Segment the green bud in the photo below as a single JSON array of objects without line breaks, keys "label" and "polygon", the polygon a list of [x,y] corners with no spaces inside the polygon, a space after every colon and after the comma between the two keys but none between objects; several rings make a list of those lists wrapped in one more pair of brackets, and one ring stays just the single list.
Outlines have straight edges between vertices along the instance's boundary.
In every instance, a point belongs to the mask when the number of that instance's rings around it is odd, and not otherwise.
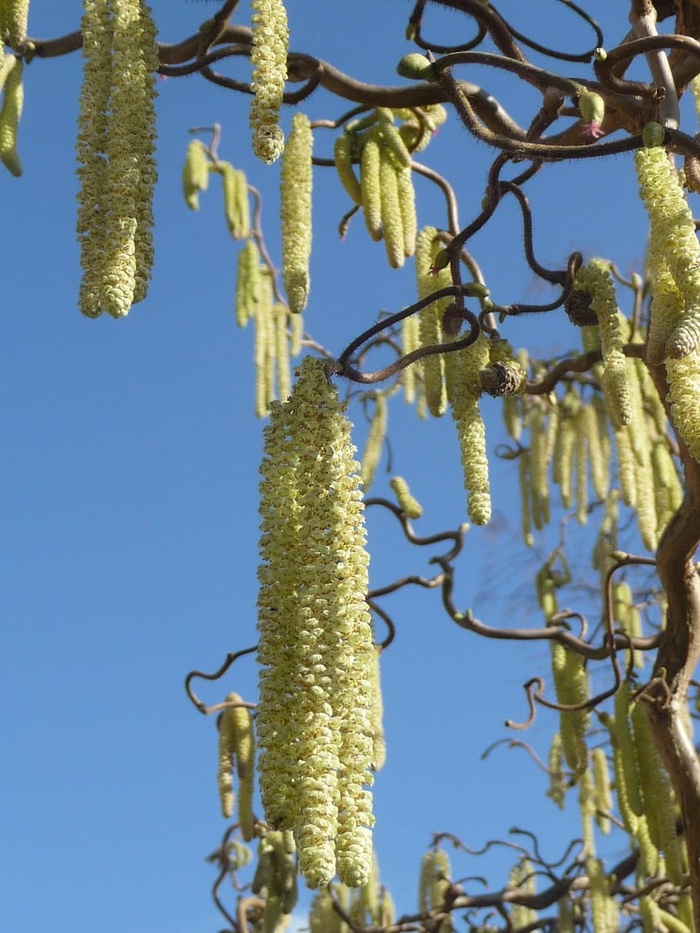
[{"label": "green bud", "polygon": [[410,53],[402,58],[397,66],[397,73],[403,77],[431,81],[435,79],[435,75],[432,63],[423,55],[419,53]]},{"label": "green bud", "polygon": [[649,122],[643,127],[642,136],[643,143],[646,148],[653,148],[663,145],[665,134],[664,128],[658,122]]}]

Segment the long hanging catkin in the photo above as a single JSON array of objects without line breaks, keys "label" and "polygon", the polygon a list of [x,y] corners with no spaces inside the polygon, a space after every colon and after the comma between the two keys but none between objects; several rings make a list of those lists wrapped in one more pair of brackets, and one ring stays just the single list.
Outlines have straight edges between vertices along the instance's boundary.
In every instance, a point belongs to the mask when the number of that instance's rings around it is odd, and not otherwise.
[{"label": "long hanging catkin", "polygon": [[152,196],[157,175],[155,161],[155,72],[158,66],[156,34],[148,4],[140,0],[85,0],[82,24],[84,66],[77,145],[78,173],[80,184],[77,227],[83,273],[79,301],[81,312],[93,318],[105,311],[115,317],[125,316],[133,304],[145,298],[153,262],[152,225]]},{"label": "long hanging catkin", "polygon": [[251,63],[253,67],[251,86],[253,93],[249,118],[255,155],[268,165],[277,160],[284,149],[284,136],[279,124],[279,117],[287,74],[288,23],[283,0],[253,0]]},{"label": "long hanging catkin", "polygon": [[261,527],[258,612],[260,679],[258,723],[260,785],[266,817],[272,827],[294,830],[301,872],[311,887],[327,886],[337,870],[342,882],[354,887],[366,882],[372,863],[371,825],[373,821],[370,790],[374,730],[372,712],[374,652],[367,604],[368,568],[361,494],[349,425],[335,390],[328,383],[321,360],[306,358],[288,402],[272,403],[261,472]]}]

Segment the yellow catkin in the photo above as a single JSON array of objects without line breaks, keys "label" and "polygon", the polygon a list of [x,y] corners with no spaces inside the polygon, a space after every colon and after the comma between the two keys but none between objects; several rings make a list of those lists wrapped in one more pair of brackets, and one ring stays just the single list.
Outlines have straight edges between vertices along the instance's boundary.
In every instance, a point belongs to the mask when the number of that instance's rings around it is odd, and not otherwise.
[{"label": "yellow catkin", "polygon": [[557,427],[557,433],[553,457],[554,466],[553,479],[559,486],[563,506],[567,509],[571,507],[572,501],[572,480],[574,468],[574,455],[576,443],[576,415],[581,403],[573,389],[567,391],[560,404],[560,409]]},{"label": "yellow catkin", "polygon": [[[557,701],[560,705],[573,706],[586,701],[589,697],[588,676],[584,665],[583,658],[554,639],[550,639],[550,652],[553,678]],[[561,710],[560,715],[560,729],[562,749],[568,766],[577,776],[584,773],[587,763],[587,751],[585,737],[590,721],[589,713],[584,709],[579,710]],[[547,622],[558,610],[556,590],[562,584],[548,562],[538,572],[536,580],[538,598]]]},{"label": "yellow catkin", "polygon": [[251,63],[253,67],[251,86],[253,94],[248,122],[252,131],[253,149],[256,156],[269,165],[278,159],[284,149],[284,135],[279,125],[279,118],[287,75],[287,56],[289,32],[286,11],[283,0],[252,0],[252,34]]},{"label": "yellow catkin", "polygon": [[648,550],[655,551],[657,544],[657,529],[651,457],[652,444],[649,430],[647,428],[643,397],[638,369],[634,360],[629,359],[627,364],[631,417],[631,422],[627,429],[634,457],[635,483],[637,495],[635,506],[638,524],[643,543]]},{"label": "yellow catkin", "polygon": [[565,800],[567,784],[562,767],[564,760],[561,735],[558,731],[554,736],[551,744],[548,763],[549,775],[549,788],[546,793],[560,809],[563,809]]},{"label": "yellow catkin", "polygon": [[578,423],[584,436],[588,455],[592,484],[596,497],[601,500],[606,500],[609,488],[609,475],[608,464],[604,449],[604,442],[601,436],[601,425],[593,404],[582,404],[578,417]]},{"label": "yellow catkin", "polygon": [[403,232],[403,248],[405,257],[410,257],[414,255],[416,246],[417,222],[412,170],[404,166],[397,168],[397,192]]},{"label": "yellow catkin", "polygon": [[[626,634],[632,637],[641,637],[643,633],[640,612],[634,604],[632,591],[627,581],[622,581],[613,584],[613,607],[614,617],[621,630]],[[644,652],[632,648],[631,658],[635,667],[641,669],[644,665]],[[630,660],[630,651],[625,651],[624,656],[626,665]]]},{"label": "yellow catkin", "polygon": [[[221,715],[219,722],[218,761],[218,785],[221,808],[223,817],[228,819],[232,817],[235,799],[235,794],[233,788],[233,783],[235,735],[235,725],[231,716],[227,715],[230,710],[225,710]],[[227,700],[233,695],[228,695]]]},{"label": "yellow catkin", "polygon": [[449,857],[445,851],[438,848],[425,853],[422,859],[419,877],[419,912],[426,913],[441,906],[444,902],[444,896],[450,883],[451,871]]},{"label": "yellow catkin", "polygon": [[[419,299],[426,297],[436,290],[451,284],[451,277],[447,267],[433,273],[435,255],[442,246],[435,227],[425,227],[418,234],[416,244],[415,263],[417,291]],[[445,363],[442,353],[426,356],[421,362],[425,398],[428,409],[434,417],[440,417],[446,410],[447,401],[444,381],[445,377]],[[420,346],[428,346],[443,342],[442,317],[451,300],[447,298],[430,304],[419,312]]]},{"label": "yellow catkin", "polygon": [[107,211],[107,162],[106,157],[108,114],[110,106],[112,63],[112,34],[110,8],[103,0],[84,0],[84,10],[81,24],[83,69],[76,149],[78,167],[77,172],[79,183],[77,225],[77,232],[81,253],[82,278],[80,287],[79,308],[84,315],[95,318],[102,313],[101,298],[101,255],[107,247],[104,217]]},{"label": "yellow catkin", "polygon": [[225,215],[228,228],[231,235],[234,239],[246,239],[250,234],[250,209],[246,176],[242,170],[238,170],[228,162],[218,162],[216,168],[222,178]]},{"label": "yellow catkin", "polygon": [[523,404],[521,395],[509,395],[504,397],[502,405],[503,418],[507,433],[514,440],[518,442],[522,436],[523,418]]},{"label": "yellow catkin", "polygon": [[399,476],[395,476],[390,480],[390,485],[395,494],[400,507],[407,517],[413,519],[417,519],[421,517],[423,511],[421,505],[412,495],[406,480]]},{"label": "yellow catkin", "polygon": [[601,860],[590,856],[586,861],[586,867],[589,880],[590,907],[593,929],[594,933],[610,933],[614,928],[610,926],[609,921],[608,902],[610,901],[609,884]]},{"label": "yellow catkin", "polygon": [[[401,378],[405,401],[409,404],[413,404],[416,400],[419,392],[422,391],[422,368],[420,360],[402,369]],[[401,349],[404,356],[420,347],[420,323],[417,315],[410,315],[401,322]]]},{"label": "yellow catkin", "polygon": [[0,6],[0,24],[3,33],[0,37],[0,46],[4,42],[13,49],[21,52],[24,48],[27,36],[27,27],[29,8],[29,0],[4,0]]},{"label": "yellow catkin", "polygon": [[671,418],[674,426],[694,459],[700,462],[700,351],[696,350],[679,359],[666,359],[666,368],[670,389],[668,397],[670,404]]},{"label": "yellow catkin", "polygon": [[392,152],[380,145],[380,168],[379,172],[381,199],[381,225],[387,257],[389,264],[392,268],[402,268],[405,259],[404,242],[403,216],[399,200],[397,169]]},{"label": "yellow catkin", "polygon": [[623,317],[618,310],[615,290],[609,263],[600,259],[593,259],[575,275],[574,290],[588,292],[591,296],[591,306],[597,316],[601,342],[601,350],[603,358],[603,367],[601,382],[611,421],[616,428],[629,424],[631,415],[622,336]]},{"label": "yellow catkin", "polygon": [[544,403],[538,398],[528,407],[525,423],[530,432],[529,467],[533,521],[536,529],[541,530],[550,519],[549,496],[549,484],[548,475],[550,460],[553,452],[549,443],[549,438],[546,407]]},{"label": "yellow catkin", "polygon": [[366,442],[361,462],[361,476],[365,491],[369,490],[381,457],[383,446],[386,436],[388,424],[388,403],[385,395],[377,394],[374,398],[374,409]]},{"label": "yellow catkin", "polygon": [[255,315],[257,305],[261,301],[262,285],[261,259],[259,250],[255,240],[251,238],[243,246],[238,254],[235,299],[235,313],[238,326],[243,327],[247,324],[248,320]]},{"label": "yellow catkin", "polygon": [[22,175],[22,165],[17,149],[17,138],[19,123],[22,114],[24,94],[22,79],[23,69],[23,64],[22,60],[13,56],[7,56],[8,66],[4,83],[3,100],[0,110],[0,160],[13,176],[18,177]]},{"label": "yellow catkin", "polygon": [[[508,880],[507,887],[509,891],[517,890],[520,894],[530,895],[536,893],[536,877],[531,862],[523,857],[511,870]],[[509,916],[511,928],[516,930],[536,923],[538,918],[537,911],[527,906],[511,902]]]},{"label": "yellow catkin", "polygon": [[262,268],[261,273],[259,299],[255,306],[254,312],[255,334],[254,363],[256,370],[256,390],[255,415],[260,418],[268,416],[270,403],[275,397],[275,375],[277,347],[276,327],[271,278],[268,268]]},{"label": "yellow catkin", "polygon": [[313,136],[308,118],[303,113],[296,113],[292,120],[292,126],[281,163],[281,191],[280,204],[282,252],[282,274],[290,311],[294,314],[299,313],[306,307],[310,286],[309,261],[311,250],[312,226],[312,158]]},{"label": "yellow catkin", "polygon": [[[638,816],[632,809],[627,784],[627,774],[623,765],[617,722],[609,713],[602,713],[598,715],[602,723],[609,730],[613,761],[615,794],[619,813],[625,828],[630,835],[635,836],[637,831]],[[628,731],[628,723],[624,723],[624,728]]]},{"label": "yellow catkin", "polygon": [[519,477],[519,482],[521,497],[521,527],[524,544],[531,548],[534,544],[534,537],[532,531],[532,508],[531,504],[532,486],[530,475],[530,451],[523,449],[518,457]]},{"label": "yellow catkin", "polygon": [[334,159],[337,173],[343,187],[355,204],[362,205],[362,188],[353,168],[353,135],[343,132],[336,140],[334,147]]},{"label": "yellow catkin", "polygon": [[670,781],[659,752],[654,742],[646,712],[641,701],[632,705],[631,717],[637,765],[642,799],[651,839],[657,849],[663,850],[666,862],[666,869],[672,882],[677,885],[681,885],[683,872],[681,846],[676,830],[676,823],[673,792]]},{"label": "yellow catkin", "polygon": [[365,786],[371,782],[371,703],[374,654],[367,604],[368,568],[360,488],[349,426],[334,388],[328,384],[322,361],[306,357],[288,403],[273,403],[265,440],[261,490],[261,558],[258,606],[260,685],[257,724],[261,794],[268,823],[294,832],[301,871],[310,887],[327,886],[337,869],[342,882],[354,887],[366,882],[371,866],[371,794]]},{"label": "yellow catkin", "polygon": [[575,457],[576,487],[576,515],[578,523],[582,525],[587,523],[588,515],[588,472],[587,439],[582,413],[586,408],[582,404],[575,418],[576,441],[574,453]]},{"label": "yellow catkin", "polygon": [[342,920],[340,916],[333,906],[333,901],[329,888],[318,892],[314,897],[311,904],[309,915],[309,933],[346,933],[348,926]]},{"label": "yellow catkin", "polygon": [[411,155],[405,143],[394,122],[395,118],[394,113],[391,109],[379,107],[376,111],[378,132],[384,147],[390,153],[397,164],[404,167],[409,167],[411,163]]},{"label": "yellow catkin", "polygon": [[371,130],[367,136],[362,149],[360,173],[363,212],[367,229],[372,239],[378,242],[382,237],[381,155],[381,144],[377,133]]},{"label": "yellow catkin", "polygon": [[155,161],[155,74],[158,64],[156,33],[149,6],[141,0],[85,0],[82,24],[83,46],[83,74],[77,150],[80,187],[77,231],[81,247],[82,278],[79,309],[93,318],[105,311],[114,317],[125,317],[133,304],[145,298],[153,262],[152,228],[153,224],[152,199],[157,175]]},{"label": "yellow catkin", "polygon": [[[631,690],[629,681],[623,681],[615,697],[614,706],[614,734],[617,748],[620,754],[619,765],[619,774],[616,766],[616,784],[624,785],[626,799],[630,812],[637,818],[641,817],[644,812],[635,746],[629,714]],[[624,817],[622,806],[621,811]]]},{"label": "yellow catkin", "polygon": [[243,839],[249,842],[254,836],[254,818],[252,808],[255,751],[251,713],[247,708],[241,705],[242,699],[240,695],[233,693],[226,696],[226,702],[230,704],[222,713],[219,724],[219,767],[218,776],[219,790],[222,812],[225,818],[232,818],[234,798],[232,779],[234,760],[239,784],[238,809],[238,818]]},{"label": "yellow catkin", "polygon": [[383,703],[381,686],[380,667],[381,647],[375,645],[374,652],[374,658],[372,688],[371,717],[372,723],[372,767],[375,772],[382,768],[386,759],[386,748],[383,724]]},{"label": "yellow catkin", "polygon": [[594,799],[596,811],[595,816],[596,821],[602,833],[607,835],[610,831],[610,820],[608,815],[612,810],[612,799],[610,779],[606,754],[604,748],[597,748],[592,751],[591,756],[594,790]]},{"label": "yellow catkin", "polygon": [[199,192],[205,191],[208,187],[210,170],[214,168],[208,156],[205,144],[200,139],[194,139],[189,142],[185,161],[182,172],[182,184],[183,192],[187,206],[192,210],[199,210]]},{"label": "yellow catkin", "polygon": [[468,347],[448,354],[445,362],[447,395],[453,420],[456,424],[465,488],[467,492],[467,513],[470,521],[479,526],[487,524],[491,516],[491,501],[485,427],[479,405],[481,390],[479,372],[488,362],[488,342],[481,334],[478,339]]},{"label": "yellow catkin", "polygon": [[290,344],[288,332],[288,311],[285,305],[278,303],[273,306],[273,324],[275,336],[275,372],[277,385],[275,397],[285,401],[290,393],[291,387]]},{"label": "yellow catkin", "polygon": [[666,354],[672,358],[681,358],[700,349],[700,245],[697,240],[692,214],[682,187],[663,147],[639,149],[635,157],[641,197],[650,219],[650,250],[662,253],[671,275],[682,297],[685,309],[666,344]]},{"label": "yellow catkin", "polygon": [[103,310],[117,318],[127,314],[132,305],[146,296],[153,260],[152,231],[153,222],[152,201],[157,174],[155,164],[155,72],[158,66],[156,34],[148,5],[140,0],[112,0],[113,51],[112,56],[113,69],[106,151],[108,162],[107,182],[109,211],[105,219],[107,248],[103,257]]}]

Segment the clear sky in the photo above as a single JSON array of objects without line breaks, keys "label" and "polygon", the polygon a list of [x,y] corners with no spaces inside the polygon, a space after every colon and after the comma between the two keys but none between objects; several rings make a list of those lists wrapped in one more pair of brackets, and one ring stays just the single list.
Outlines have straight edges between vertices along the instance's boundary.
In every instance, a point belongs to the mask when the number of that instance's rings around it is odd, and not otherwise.
[{"label": "clear sky", "polygon": [[[254,645],[258,524],[257,489],[262,423],[253,416],[252,332],[235,327],[233,299],[237,250],[227,231],[216,184],[203,197],[199,214],[189,212],[180,193],[180,173],[191,126],[222,124],[221,156],[243,169],[264,197],[264,231],[275,260],[279,261],[276,189],[280,170],[253,160],[247,126],[247,99],[193,77],[158,82],[159,182],[156,197],[156,265],[149,297],[124,320],[82,318],[77,309],[79,266],[75,232],[75,138],[81,59],[35,60],[26,70],[25,111],[21,128],[22,179],[0,173],[3,314],[0,318],[1,493],[0,500],[3,689],[0,926],[13,933],[214,933],[223,926],[208,896],[215,871],[204,861],[225,830],[216,795],[216,729],[187,702],[182,684],[189,669],[216,670],[226,653]],[[498,749],[483,763],[481,752],[503,737],[526,738],[546,757],[552,719],[542,714],[530,733],[513,735],[502,724],[526,715],[521,683],[537,674],[549,675],[545,645],[483,642],[448,622],[436,594],[411,589],[386,600],[399,632],[383,663],[388,761],[376,782],[376,846],[384,879],[402,910],[414,910],[419,859],[433,831],[451,831],[475,849],[519,826],[540,833],[545,853],[555,859],[578,829],[575,802],[562,815],[544,796],[545,780],[521,750]],[[630,156],[548,169],[527,188],[535,208],[535,244],[539,260],[562,268],[571,250],[614,258],[623,272],[640,269],[646,231]],[[340,243],[336,224],[349,205],[331,168],[316,173],[311,298],[305,325],[319,342],[336,353],[383,310],[394,311],[415,300],[414,269],[389,270],[382,245],[371,243],[360,219]],[[520,543],[516,467],[499,461],[494,468],[494,525],[470,532],[458,568],[457,601],[494,626],[538,624],[539,614],[529,583],[547,551],[547,540],[528,552]],[[395,0],[337,3],[288,1],[292,48],[322,57],[361,80],[398,84],[393,66],[410,47],[403,37],[410,4]],[[395,397],[391,407],[393,469],[407,478],[426,511],[417,528],[423,534],[456,527],[467,518],[454,429],[449,417],[424,424]],[[520,224],[514,204],[504,204],[493,223],[471,243],[497,303],[550,299],[520,258]],[[457,191],[464,224],[478,212],[491,153],[450,117],[423,158],[447,175]],[[368,514],[373,587],[406,573],[431,573],[426,552],[403,545],[391,521]],[[589,31],[555,3],[523,4],[510,0],[499,7],[521,28],[579,52],[592,44]],[[516,346],[526,340],[536,353],[558,353],[577,346],[577,334],[560,312],[503,328]],[[154,0],[161,41],[174,42],[192,33],[215,6],[181,0]],[[535,112],[536,95],[520,81],[475,68],[463,75],[491,90],[522,123]],[[79,0],[50,4],[34,1],[29,34],[56,37],[79,27]],[[248,657],[222,682],[201,690],[211,704],[233,689],[254,700],[257,672]],[[417,181],[419,223],[445,226],[443,202],[426,181]],[[511,858],[454,862],[456,874],[488,875],[493,886],[502,885]],[[609,48],[628,30],[626,16],[600,0],[583,4],[604,23]],[[337,117],[346,107],[321,92],[303,105],[312,119]],[[435,18],[434,32],[448,42],[471,33],[456,14]],[[490,450],[503,440],[498,403],[485,402]],[[318,130],[315,153],[330,156],[334,134]],[[351,406],[360,448],[366,431],[362,410]],[[564,73],[592,78],[589,65],[564,64]],[[388,492],[384,460],[371,493]],[[223,68],[243,79],[249,74],[243,61]],[[249,5],[243,3],[237,20],[248,21]]]}]

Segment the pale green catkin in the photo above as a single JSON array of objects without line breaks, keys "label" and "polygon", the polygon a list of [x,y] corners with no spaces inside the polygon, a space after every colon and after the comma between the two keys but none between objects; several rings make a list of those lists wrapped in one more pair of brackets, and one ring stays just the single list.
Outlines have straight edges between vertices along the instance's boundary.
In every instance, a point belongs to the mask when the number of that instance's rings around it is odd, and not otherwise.
[{"label": "pale green catkin", "polygon": [[187,206],[192,210],[199,210],[199,193],[208,189],[209,175],[213,165],[207,153],[207,149],[204,143],[198,139],[192,139],[189,144],[182,173],[182,184],[183,192]]},{"label": "pale green catkin", "polygon": [[422,508],[420,504],[412,495],[406,480],[399,476],[395,476],[390,480],[390,485],[395,494],[400,507],[409,519],[417,519],[421,517],[422,513]]},{"label": "pale green catkin", "polygon": [[601,382],[611,421],[616,428],[629,424],[631,415],[627,383],[622,331],[624,320],[618,310],[614,284],[609,264],[605,260],[594,259],[576,273],[574,291],[585,291],[591,295],[591,307],[596,313],[600,334],[603,363]]},{"label": "pale green catkin", "polygon": [[[700,250],[690,209],[683,189],[663,147],[641,148],[634,157],[639,181],[641,197],[650,219],[650,252],[660,252],[682,297],[685,309],[666,343],[666,355],[677,360],[700,349]],[[653,259],[652,264],[658,268],[658,263]]]},{"label": "pale green catkin", "polygon": [[280,206],[282,230],[282,274],[290,311],[294,314],[300,313],[306,307],[310,285],[309,262],[311,250],[312,228],[312,159],[313,137],[308,117],[301,113],[296,113],[292,119],[292,126],[281,163],[281,191]]},{"label": "pale green catkin", "polygon": [[337,137],[334,147],[334,160],[339,179],[346,192],[357,205],[362,205],[362,188],[353,168],[353,135],[346,133],[342,133]]},{"label": "pale green catkin", "polygon": [[250,234],[250,210],[247,181],[244,171],[235,169],[229,162],[218,162],[215,167],[222,177],[225,217],[230,234],[235,239],[246,239]]},{"label": "pale green catkin", "polygon": [[595,748],[591,754],[591,759],[593,775],[594,795],[594,801],[596,810],[595,819],[602,833],[609,834],[610,830],[610,820],[607,815],[612,811],[612,798],[609,772],[606,754],[604,748]]},{"label": "pale green catkin", "polygon": [[487,524],[491,516],[491,502],[485,428],[479,405],[481,390],[479,372],[488,362],[488,341],[481,335],[471,346],[446,354],[445,369],[447,394],[452,417],[456,424],[465,488],[467,492],[467,513],[470,521],[479,526]]},{"label": "pale green catkin", "polygon": [[6,56],[7,66],[5,71],[2,106],[0,110],[0,160],[13,176],[18,177],[22,175],[22,166],[17,147],[18,129],[23,107],[24,93],[22,80],[23,70],[23,63],[22,59],[10,55]]},{"label": "pale green catkin", "polygon": [[374,652],[367,604],[368,568],[361,495],[350,430],[334,388],[328,384],[322,360],[305,358],[288,403],[273,403],[265,438],[261,491],[261,558],[258,606],[260,695],[256,725],[261,752],[259,760],[260,785],[267,822],[276,828],[294,830],[300,869],[310,887],[327,886],[337,870],[342,881],[352,887],[366,883],[372,863],[370,771],[373,753],[371,711]]},{"label": "pale green catkin", "polygon": [[251,86],[253,94],[248,122],[252,131],[253,149],[256,156],[269,165],[278,159],[284,149],[284,135],[279,125],[279,119],[287,73],[287,58],[289,31],[286,11],[283,0],[252,0],[252,44],[250,60],[253,67]]},{"label": "pale green catkin", "polygon": [[80,310],[92,318],[105,311],[114,317],[125,317],[133,304],[145,298],[153,262],[152,228],[153,224],[152,197],[157,176],[155,160],[155,75],[158,65],[157,35],[148,4],[140,0],[85,0],[82,24],[83,48],[83,73],[77,151],[80,186],[77,231],[81,249],[82,280],[80,294]]},{"label": "pale green catkin", "polygon": [[378,242],[382,237],[382,206],[381,183],[381,146],[378,134],[374,131],[370,131],[367,136],[362,149],[360,173],[363,212],[367,229],[372,239]]},{"label": "pale green catkin", "polygon": [[4,0],[0,5],[0,46],[4,43],[15,50],[22,51],[25,45],[27,37],[27,27],[29,8],[29,0]]},{"label": "pale green catkin", "polygon": [[393,153],[384,146],[380,145],[380,165],[379,170],[381,225],[387,257],[389,264],[392,268],[399,268],[403,266],[405,257],[404,248],[404,239],[403,216],[399,200],[399,195],[397,171]]},{"label": "pale green catkin", "polygon": [[382,449],[386,436],[388,424],[388,403],[385,395],[377,394],[374,398],[374,409],[366,442],[361,462],[361,477],[365,491],[369,490],[381,457]]},{"label": "pale green catkin", "polygon": [[[432,227],[425,227],[418,234],[416,243],[415,262],[417,290],[419,300],[426,297],[436,290],[451,284],[449,268],[435,270],[433,263],[441,245],[436,228]],[[446,410],[447,400],[445,386],[445,361],[442,354],[433,354],[424,358],[421,362],[426,403],[431,414],[435,417],[441,417]],[[429,346],[443,342],[442,318],[452,299],[448,298],[431,303],[419,312],[420,346]]]}]

